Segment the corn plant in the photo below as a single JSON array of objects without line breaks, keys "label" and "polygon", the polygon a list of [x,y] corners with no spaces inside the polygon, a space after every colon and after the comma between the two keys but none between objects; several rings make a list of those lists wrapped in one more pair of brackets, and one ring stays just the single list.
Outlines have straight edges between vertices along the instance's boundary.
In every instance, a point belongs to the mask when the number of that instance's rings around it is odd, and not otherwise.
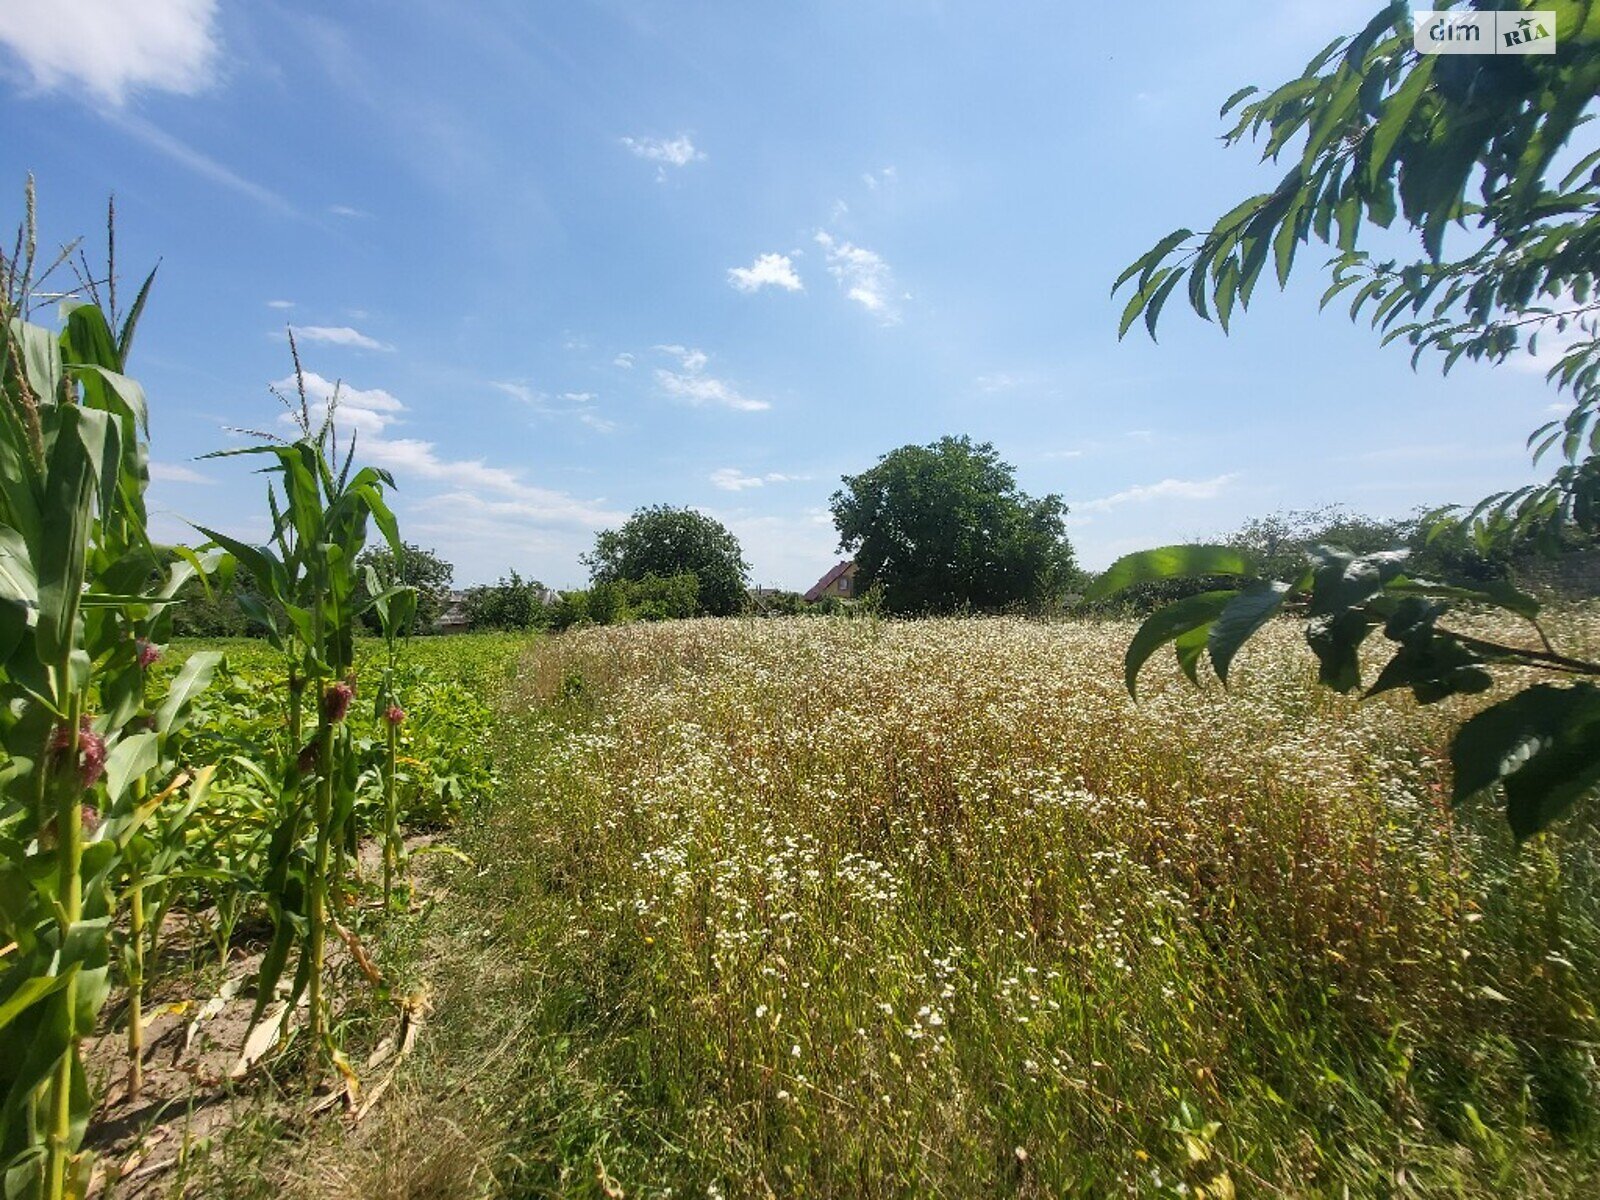
[{"label": "corn plant", "polygon": [[[314,1054],[344,1066],[328,1035],[324,985],[327,933],[338,898],[335,888],[357,791],[358,765],[345,719],[355,692],[354,642],[359,612],[368,602],[358,596],[356,564],[372,521],[398,556],[401,547],[397,524],[383,497],[394,481],[386,472],[370,467],[353,469],[354,439],[341,460],[334,418],[335,399],[320,423],[313,424],[297,353],[298,405],[288,402],[301,432],[292,442],[264,435],[260,443],[217,455],[257,455],[269,458],[269,506],[274,520],[269,545],[252,546],[208,528],[202,531],[252,573],[264,599],[250,612],[285,662],[288,711],[280,774],[280,816],[267,854],[265,892],[275,934],[260,966],[255,1022],[273,997],[293,951],[300,950],[290,993],[291,1006],[303,994],[309,997],[309,1032]],[[316,687],[315,731],[304,742],[304,689]]]},{"label": "corn plant", "polygon": [[[143,711],[143,677],[149,646],[164,634],[177,589],[205,565],[190,552],[155,547],[146,534],[147,430],[145,395],[123,368],[154,273],[124,320],[96,304],[64,299],[59,332],[30,321],[42,283],[75,249],[71,247],[37,277],[31,182],[27,218],[10,258],[0,255],[0,742],[7,758],[0,770],[0,938],[11,943],[0,976],[0,1159],[6,1196],[61,1197],[83,1193],[91,1163],[78,1152],[92,1105],[79,1050],[109,992],[114,889],[128,845],[158,806],[191,782],[162,751],[214,663],[199,660],[156,715]],[[80,279],[97,299],[96,281]],[[164,768],[172,777],[152,789]]]},{"label": "corn plant", "polygon": [[382,893],[385,910],[392,903],[395,874],[401,863],[403,844],[399,830],[397,791],[397,773],[400,727],[406,718],[397,689],[401,639],[409,633],[417,613],[418,593],[412,586],[384,589],[376,571],[367,566],[368,593],[374,597],[372,604],[385,644],[385,665],[375,699],[375,716],[385,732],[385,752],[382,769],[383,813],[383,838]]}]

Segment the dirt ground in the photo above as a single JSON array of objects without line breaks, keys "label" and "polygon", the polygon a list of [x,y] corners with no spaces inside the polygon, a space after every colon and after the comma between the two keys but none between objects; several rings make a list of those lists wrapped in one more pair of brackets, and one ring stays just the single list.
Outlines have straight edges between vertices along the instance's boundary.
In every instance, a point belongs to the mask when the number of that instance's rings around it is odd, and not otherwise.
[{"label": "dirt ground", "polygon": [[[361,1121],[381,1099],[397,1064],[412,1048],[421,1029],[426,1004],[419,995],[399,999],[381,1037],[359,1063],[324,1069],[316,1084],[307,1076],[303,1030],[309,1002],[303,995],[291,1011],[286,977],[252,1029],[251,1019],[257,1004],[256,977],[265,947],[264,930],[253,930],[236,936],[227,961],[199,973],[178,969],[158,975],[144,1010],[143,1080],[137,1096],[130,1095],[126,1005],[115,999],[105,1012],[106,1030],[83,1045],[84,1063],[91,1091],[101,1097],[84,1147],[97,1157],[88,1195],[99,1200],[144,1200],[195,1193],[187,1178],[190,1169],[242,1119],[266,1116],[292,1126],[322,1120]],[[329,932],[327,951],[329,976],[359,987],[378,978],[360,942],[339,927]],[[185,960],[204,935],[174,916],[163,957],[168,963]],[[375,845],[362,848],[363,870],[377,867],[379,851]],[[427,845],[431,838],[410,840],[411,850]]]}]

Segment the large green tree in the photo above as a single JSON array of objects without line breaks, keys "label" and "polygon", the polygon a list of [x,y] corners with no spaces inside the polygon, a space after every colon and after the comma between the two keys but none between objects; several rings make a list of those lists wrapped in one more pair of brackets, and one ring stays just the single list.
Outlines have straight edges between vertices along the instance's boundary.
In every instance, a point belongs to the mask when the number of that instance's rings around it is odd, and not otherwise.
[{"label": "large green tree", "polygon": [[844,488],[833,495],[831,505],[842,548],[854,554],[861,589],[881,584],[887,609],[894,612],[996,611],[1042,600],[1070,586],[1077,576],[1064,522],[1066,507],[1058,495],[1031,498],[1017,488],[1013,467],[1002,461],[992,444],[948,436],[926,446],[908,445],[882,455],[877,465],[858,475],[843,477]]},{"label": "large green tree", "polygon": [[[386,546],[371,547],[364,551],[357,563],[360,582],[358,595],[363,604],[369,599],[365,568],[372,567],[381,588],[408,586],[416,589],[415,632],[431,632],[448,598],[453,580],[453,566],[435,552],[407,543],[398,557]],[[368,610],[362,615],[369,631],[378,632],[379,624],[376,611]]]},{"label": "large green tree", "polygon": [[692,573],[697,580],[699,614],[718,616],[734,615],[744,603],[748,567],[736,536],[716,519],[692,509],[660,505],[638,509],[620,529],[599,532],[594,551],[584,558],[594,584],[639,583],[652,575],[663,579]]},{"label": "large green tree", "polygon": [[[1489,497],[1462,521],[1483,547],[1534,545],[1547,551],[1593,536],[1600,524],[1600,357],[1594,275],[1600,268],[1600,153],[1586,115],[1600,90],[1600,9],[1594,0],[1541,0],[1536,4],[1476,3],[1470,8],[1554,10],[1556,51],[1549,55],[1421,54],[1413,46],[1412,14],[1405,4],[1386,5],[1357,35],[1337,39],[1311,60],[1303,74],[1266,94],[1245,87],[1223,105],[1239,114],[1225,140],[1265,139],[1263,157],[1287,166],[1273,189],[1247,198],[1203,230],[1177,229],[1134,263],[1115,284],[1130,289],[1121,331],[1142,317],[1153,336],[1168,297],[1181,286],[1194,312],[1227,326],[1235,307],[1245,308],[1268,262],[1282,285],[1302,247],[1319,242],[1334,251],[1325,304],[1348,292],[1352,319],[1365,314],[1386,341],[1403,340],[1413,346],[1413,363],[1437,353],[1446,371],[1463,356],[1493,362],[1555,336],[1562,350],[1548,377],[1572,402],[1567,416],[1533,433],[1536,455],[1558,448],[1563,461],[1549,483]],[[1258,556],[1236,546],[1172,546],[1125,557],[1098,579],[1092,595],[1108,595],[1158,579],[1201,576],[1233,580],[1159,610],[1141,628],[1126,653],[1128,687],[1151,654],[1170,642],[1191,680],[1203,655],[1223,680],[1239,647],[1291,598],[1306,598],[1309,640],[1325,684],[1345,692],[1364,686],[1360,648],[1380,628],[1393,651],[1366,694],[1406,687],[1421,704],[1489,688],[1494,666],[1538,667],[1550,681],[1529,686],[1472,717],[1452,742],[1455,800],[1498,790],[1519,838],[1535,832],[1600,788],[1600,685],[1600,665],[1559,649],[1536,600],[1504,584],[1425,574],[1402,550],[1357,554],[1332,546],[1316,548],[1301,571],[1275,579]],[[1450,621],[1453,605],[1492,604],[1528,620],[1529,637],[1492,641]],[[1378,260],[1358,246],[1370,226],[1396,225],[1416,238],[1414,254]]]}]

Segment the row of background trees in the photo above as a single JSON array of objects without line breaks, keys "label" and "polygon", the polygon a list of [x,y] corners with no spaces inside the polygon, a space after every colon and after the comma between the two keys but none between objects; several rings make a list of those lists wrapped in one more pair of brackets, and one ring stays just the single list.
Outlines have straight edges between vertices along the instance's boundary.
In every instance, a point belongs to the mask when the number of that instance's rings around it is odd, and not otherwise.
[{"label": "row of background trees", "polygon": [[[602,531],[584,562],[591,574],[588,589],[558,592],[513,570],[493,584],[470,588],[458,601],[468,628],[475,630],[565,629],[573,626],[702,616],[824,614],[846,608],[904,615],[973,612],[1058,613],[1078,603],[1095,579],[1077,565],[1066,529],[1067,506],[1059,495],[1029,496],[1017,487],[1014,470],[990,444],[947,436],[927,445],[896,448],[863,473],[844,478],[831,503],[842,546],[858,563],[857,601],[805,604],[798,592],[748,588],[749,567],[737,537],[715,518],[691,509],[659,505],[642,508],[618,529]],[[1432,537],[1424,514],[1398,519],[1373,518],[1331,505],[1254,517],[1220,540],[1277,572],[1288,573],[1317,545],[1334,544],[1359,554],[1407,548],[1424,570],[1487,582],[1512,575],[1516,557],[1506,546],[1480,547],[1467,537]],[[411,586],[418,596],[417,629],[432,631],[456,600],[452,565],[430,549],[407,544],[399,557],[387,545],[366,550],[360,565],[364,601],[368,566],[382,587]],[[180,635],[239,636],[252,632],[247,607],[256,585],[242,568],[232,592],[196,593],[175,611]],[[1215,587],[1215,579],[1198,578],[1148,581],[1088,610],[1140,612]],[[369,632],[377,633],[375,610],[368,610]]]}]

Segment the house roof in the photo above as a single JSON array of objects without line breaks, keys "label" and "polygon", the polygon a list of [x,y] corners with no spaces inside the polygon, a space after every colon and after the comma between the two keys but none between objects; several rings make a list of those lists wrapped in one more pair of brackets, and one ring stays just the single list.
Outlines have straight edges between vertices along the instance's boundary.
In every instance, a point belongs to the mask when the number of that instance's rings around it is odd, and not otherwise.
[{"label": "house roof", "polygon": [[846,560],[839,563],[824,575],[804,596],[805,602],[814,602],[822,597],[825,592],[842,576],[852,569],[855,565],[853,560]]}]

